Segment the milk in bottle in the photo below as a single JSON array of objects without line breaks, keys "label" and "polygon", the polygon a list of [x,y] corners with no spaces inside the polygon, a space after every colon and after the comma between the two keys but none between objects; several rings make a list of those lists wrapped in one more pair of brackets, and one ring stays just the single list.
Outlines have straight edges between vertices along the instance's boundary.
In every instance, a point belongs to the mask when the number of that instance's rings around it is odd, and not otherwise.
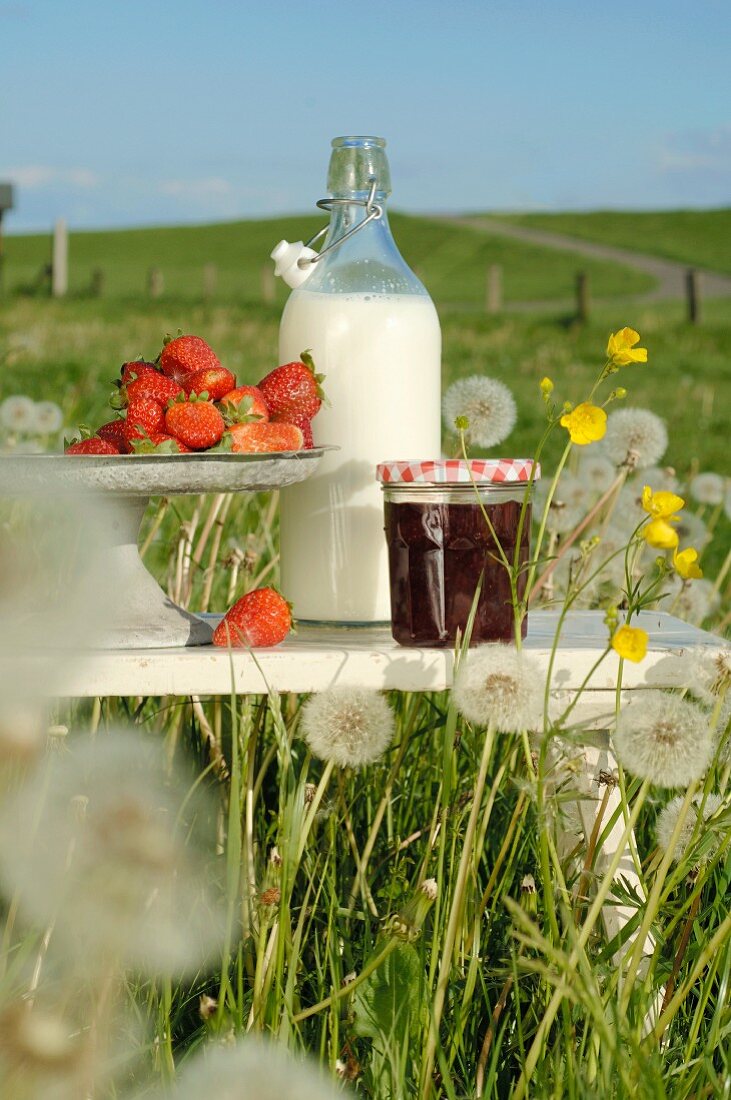
[{"label": "milk in bottle", "polygon": [[307,280],[291,293],[280,324],[279,363],[296,360],[305,349],[310,349],[328,400],[313,421],[314,443],[337,445],[340,449],[326,454],[312,477],[281,492],[281,586],[298,619],[346,624],[384,622],[390,619],[389,583],[381,491],[375,477],[376,464],[385,460],[438,458],[440,454],[440,375],[441,335],[436,311],[427,291],[401,258],[390,231],[384,205],[391,188],[384,140],[371,137],[335,138],[328,178],[328,191],[335,200],[323,251],[368,216],[363,201],[369,196],[382,213],[315,262]]}]

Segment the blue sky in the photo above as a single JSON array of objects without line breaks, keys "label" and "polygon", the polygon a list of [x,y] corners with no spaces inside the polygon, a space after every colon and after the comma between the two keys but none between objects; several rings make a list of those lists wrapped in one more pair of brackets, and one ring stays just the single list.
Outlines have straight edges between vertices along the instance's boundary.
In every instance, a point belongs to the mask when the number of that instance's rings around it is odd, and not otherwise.
[{"label": "blue sky", "polygon": [[387,137],[394,185],[393,205],[408,210],[647,208],[725,205],[731,201],[731,4],[726,0],[542,0],[367,3],[348,0],[205,0],[0,0],[0,179],[16,182],[18,207],[5,221],[8,230],[44,228],[62,214],[75,227],[173,223],[307,211],[323,193],[330,138],[343,133],[375,133]]}]

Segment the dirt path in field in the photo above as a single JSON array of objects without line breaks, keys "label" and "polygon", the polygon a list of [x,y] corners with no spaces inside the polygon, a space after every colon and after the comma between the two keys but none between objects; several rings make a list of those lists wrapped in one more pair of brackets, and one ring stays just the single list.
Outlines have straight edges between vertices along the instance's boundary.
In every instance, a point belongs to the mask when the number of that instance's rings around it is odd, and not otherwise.
[{"label": "dirt path in field", "polygon": [[[650,291],[633,296],[637,302],[684,299],[686,295],[685,280],[689,265],[640,252],[636,252],[547,231],[512,224],[490,216],[480,217],[446,217],[438,219],[492,235],[501,236],[542,247],[566,251],[600,260],[612,261],[645,273],[657,281]],[[700,277],[700,291],[703,298],[731,298],[731,276],[696,267]],[[544,302],[512,302],[507,308],[522,310],[544,308],[550,303]],[[555,308],[555,301],[549,304]]]}]

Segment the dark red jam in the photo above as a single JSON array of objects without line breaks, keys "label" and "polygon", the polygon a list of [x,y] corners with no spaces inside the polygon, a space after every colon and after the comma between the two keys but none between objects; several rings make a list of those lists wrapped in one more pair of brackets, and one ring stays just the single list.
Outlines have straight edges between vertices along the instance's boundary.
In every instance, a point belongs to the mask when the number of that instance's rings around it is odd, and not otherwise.
[{"label": "dark red jam", "polygon": [[[509,577],[478,503],[430,502],[417,500],[418,490],[407,499],[391,499],[387,488],[385,504],[385,531],[388,545],[393,637],[402,646],[446,647],[453,644],[458,630],[464,632],[480,577],[483,581],[471,638],[471,645],[493,641],[509,642],[515,639],[514,615],[511,598]],[[513,563],[522,502],[519,498],[482,503],[507,558]],[[519,561],[524,564],[529,558],[531,509],[529,505],[523,523]],[[518,598],[524,595],[526,572],[519,575]],[[521,634],[525,637],[528,622],[524,617]]]}]

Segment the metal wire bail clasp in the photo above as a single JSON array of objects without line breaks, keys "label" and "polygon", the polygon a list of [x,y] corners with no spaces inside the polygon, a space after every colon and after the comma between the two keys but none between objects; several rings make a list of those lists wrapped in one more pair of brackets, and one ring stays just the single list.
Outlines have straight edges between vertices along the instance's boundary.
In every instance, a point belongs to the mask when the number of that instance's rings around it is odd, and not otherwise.
[{"label": "metal wire bail clasp", "polygon": [[[297,262],[297,266],[302,269],[314,264],[324,256],[365,227],[371,221],[380,219],[383,215],[383,207],[374,201],[377,189],[377,177],[369,177],[369,190],[368,195],[365,199],[345,198],[325,198],[317,201],[317,207],[330,213],[335,206],[359,205],[365,207],[366,217],[316,254],[309,257],[303,255]],[[313,244],[327,233],[329,226],[325,226],[306,242],[306,247],[310,248]]]}]

